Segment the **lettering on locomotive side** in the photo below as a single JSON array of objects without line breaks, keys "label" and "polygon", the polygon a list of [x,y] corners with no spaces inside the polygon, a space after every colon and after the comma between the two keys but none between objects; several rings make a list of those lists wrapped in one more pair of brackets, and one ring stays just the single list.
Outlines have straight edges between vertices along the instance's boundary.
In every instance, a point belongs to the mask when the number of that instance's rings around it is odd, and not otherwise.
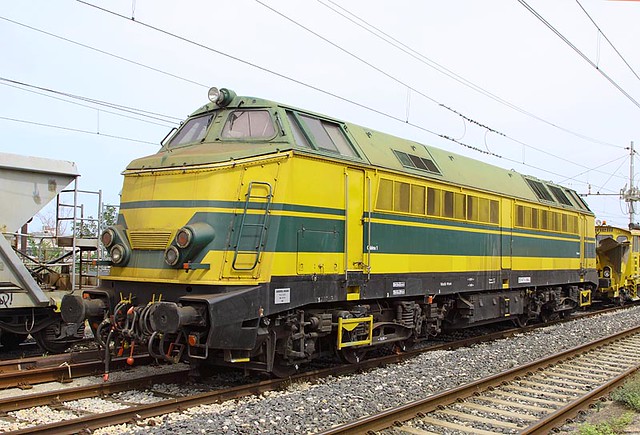
[{"label": "lettering on locomotive side", "polygon": [[531,277],[518,277],[518,282],[519,284],[526,283],[531,283]]},{"label": "lettering on locomotive side", "polygon": [[452,282],[441,282],[440,285],[441,287],[445,287],[452,286]]},{"label": "lettering on locomotive side", "polygon": [[403,295],[407,292],[405,291],[406,283],[404,282],[397,281],[392,283],[392,289],[393,287],[392,293],[394,296]]},{"label": "lettering on locomotive side", "polygon": [[279,288],[274,290],[274,304],[286,304],[290,303],[290,288]]},{"label": "lettering on locomotive side", "polygon": [[0,292],[0,308],[4,307],[5,308],[11,307],[13,303],[13,293],[6,293],[2,292],[1,294]]}]

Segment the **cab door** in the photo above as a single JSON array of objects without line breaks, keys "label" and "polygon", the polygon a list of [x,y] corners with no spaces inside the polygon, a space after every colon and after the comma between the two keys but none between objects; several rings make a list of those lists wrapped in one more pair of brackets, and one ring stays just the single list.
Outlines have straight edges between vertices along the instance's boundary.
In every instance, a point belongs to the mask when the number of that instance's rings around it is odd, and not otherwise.
[{"label": "cab door", "polygon": [[[513,265],[512,261],[513,227],[514,221],[513,217],[514,205],[510,199],[501,199],[500,240],[501,274],[502,279],[501,288],[508,288],[513,284],[509,282]],[[499,287],[500,283],[496,283]]]},{"label": "cab door", "polygon": [[365,199],[367,195],[365,193],[365,174],[363,170],[352,168],[345,168],[345,253],[344,257],[345,261],[344,268],[348,281],[350,272],[362,273],[368,269],[365,263],[364,246],[364,223]]}]

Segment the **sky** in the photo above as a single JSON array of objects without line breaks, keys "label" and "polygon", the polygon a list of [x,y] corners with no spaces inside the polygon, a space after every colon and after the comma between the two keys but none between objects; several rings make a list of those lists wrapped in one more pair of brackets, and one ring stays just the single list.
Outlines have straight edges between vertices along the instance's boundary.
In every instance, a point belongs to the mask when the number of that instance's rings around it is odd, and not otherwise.
[{"label": "sky", "polygon": [[[228,1],[108,0],[33,0],[11,1],[0,1],[0,130],[0,151],[77,162],[80,189],[103,192],[104,203],[118,204],[124,167],[133,159],[158,152],[160,142],[175,125],[205,103],[209,86],[232,88],[238,95],[259,97],[314,111],[564,185],[583,195],[598,219],[623,227],[628,224],[627,204],[618,197],[621,189],[629,187],[631,140],[639,150],[640,80],[640,2],[595,0],[486,0],[413,1],[351,0],[244,0]],[[635,182],[640,185],[640,159],[636,159]],[[538,16],[550,24],[568,43],[546,26]]]}]

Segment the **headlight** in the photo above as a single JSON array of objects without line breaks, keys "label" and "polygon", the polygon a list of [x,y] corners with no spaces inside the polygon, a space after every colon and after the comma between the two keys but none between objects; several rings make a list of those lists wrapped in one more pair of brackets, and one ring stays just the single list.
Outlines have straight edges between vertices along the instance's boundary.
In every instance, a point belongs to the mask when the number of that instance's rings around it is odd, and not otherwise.
[{"label": "headlight", "polygon": [[164,259],[167,264],[171,266],[174,266],[178,263],[180,255],[178,250],[175,246],[171,246],[166,250],[164,255]]},{"label": "headlight", "polygon": [[233,99],[237,96],[234,91],[225,88],[217,89],[219,88],[211,87],[208,92],[208,97],[210,101],[220,107],[225,107],[230,104]]},{"label": "headlight", "polygon": [[118,264],[123,263],[126,257],[126,249],[123,245],[117,244],[111,248],[110,252],[111,258],[114,264]]},{"label": "headlight", "polygon": [[209,89],[208,94],[208,98],[212,103],[216,104],[220,103],[217,101],[222,99],[222,94],[218,88],[214,87],[213,87]]},{"label": "headlight", "polygon": [[611,271],[609,267],[605,267],[603,271],[603,277],[608,278],[612,277],[611,276]]},{"label": "headlight", "polygon": [[115,233],[113,229],[109,228],[107,228],[101,235],[101,241],[106,248],[110,248],[113,244],[115,239]]},{"label": "headlight", "polygon": [[184,227],[177,231],[175,238],[175,242],[177,246],[184,249],[190,245],[193,238],[193,231],[186,227]]}]

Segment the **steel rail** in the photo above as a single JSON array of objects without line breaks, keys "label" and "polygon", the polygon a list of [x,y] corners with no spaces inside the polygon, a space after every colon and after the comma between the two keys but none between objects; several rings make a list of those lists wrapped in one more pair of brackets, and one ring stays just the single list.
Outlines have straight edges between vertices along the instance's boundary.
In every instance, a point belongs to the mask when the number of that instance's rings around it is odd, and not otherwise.
[{"label": "steel rail", "polygon": [[[66,358],[55,356],[34,362],[18,363],[13,369],[6,370],[5,366],[0,366],[0,389],[19,387],[23,388],[46,382],[67,382],[74,378],[100,374],[104,373],[104,363],[98,359],[98,353],[84,354],[78,357],[73,354],[64,354],[71,356]],[[110,362],[111,368],[122,368],[127,366],[127,357],[117,357]],[[137,364],[148,364],[154,360],[147,354],[134,356]]]},{"label": "steel rail", "polygon": [[[367,416],[355,421],[334,427],[319,433],[319,435],[334,435],[361,434],[371,431],[379,431],[390,427],[400,422],[418,418],[427,413],[435,410],[439,407],[453,403],[459,399],[468,397],[474,394],[499,385],[508,380],[513,379],[534,371],[541,367],[557,363],[574,356],[627,337],[640,333],[640,325],[604,338],[568,350],[501,373],[484,378],[443,392],[384,411],[378,414]],[[552,427],[559,420],[554,420],[544,424],[544,428]],[[532,433],[547,433],[549,429],[535,429]],[[562,417],[559,410],[556,414],[559,419],[565,418],[568,414],[564,411]],[[576,407],[571,410],[577,412],[580,407]],[[603,387],[603,391],[610,389]],[[628,371],[633,373],[634,369]]]},{"label": "steel rail", "polygon": [[[191,406],[214,403],[260,393],[284,387],[294,382],[313,381],[330,375],[335,376],[345,375],[403,361],[432,350],[450,350],[474,344],[508,337],[552,324],[567,321],[563,319],[555,322],[512,329],[423,348],[362,361],[358,364],[349,364],[297,374],[285,379],[277,379],[211,392],[201,393],[186,398],[170,399],[153,404],[143,405],[99,415],[89,415],[72,420],[39,426],[37,432],[54,434],[75,432],[81,430],[92,430],[109,425],[125,423],[184,409]],[[110,382],[82,387],[61,389],[48,393],[39,393],[0,400],[0,413],[36,406],[56,404],[66,401],[109,394],[134,388],[150,386],[162,382],[179,382],[187,379],[187,371],[179,371],[172,374],[119,382]],[[34,428],[8,432],[12,434],[30,434]],[[454,390],[454,397],[460,394],[460,388]],[[471,387],[472,394],[482,387]],[[495,379],[502,379],[496,374]],[[590,312],[587,316],[596,315]],[[621,334],[630,332],[625,330]]]},{"label": "steel rail", "polygon": [[521,431],[521,435],[544,435],[550,433],[551,430],[562,425],[569,419],[577,415],[582,411],[588,409],[591,403],[595,400],[606,395],[619,386],[621,386],[628,378],[639,370],[640,366],[636,366],[629,369],[620,374],[605,384],[593,390],[587,394],[573,401],[532,425]]}]

